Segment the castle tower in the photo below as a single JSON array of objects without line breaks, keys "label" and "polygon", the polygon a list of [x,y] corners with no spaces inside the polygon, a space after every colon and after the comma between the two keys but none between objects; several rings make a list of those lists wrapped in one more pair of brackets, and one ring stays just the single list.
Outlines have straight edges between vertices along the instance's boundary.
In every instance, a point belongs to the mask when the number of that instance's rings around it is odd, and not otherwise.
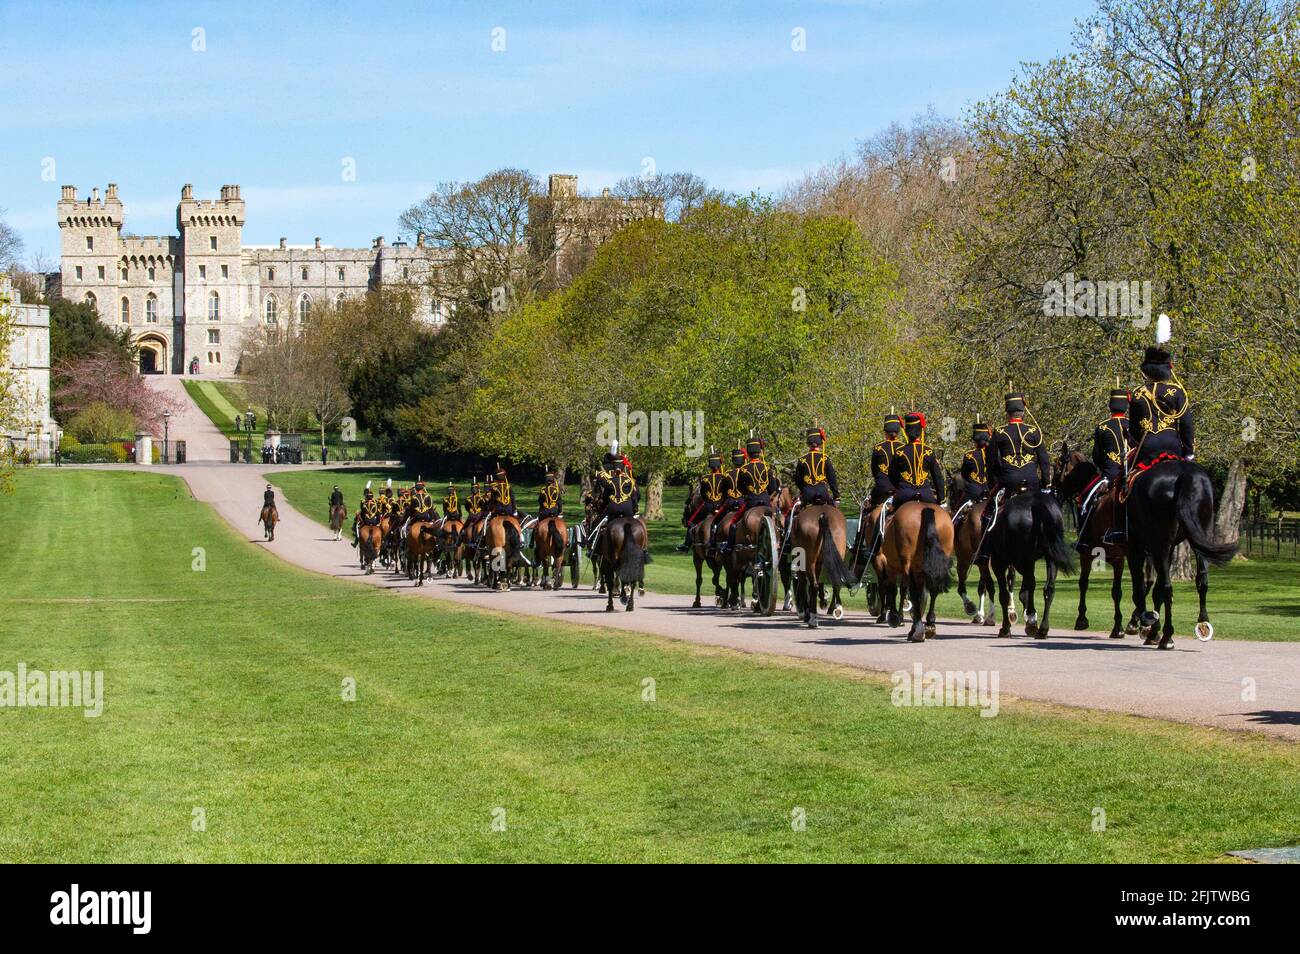
[{"label": "castle tower", "polygon": [[78,198],[76,186],[62,185],[57,211],[61,237],[61,276],[62,294],[71,301],[92,303],[106,321],[112,321],[119,278],[118,262],[121,256],[121,231],[124,220],[124,209],[115,184],[109,184],[102,199],[96,186],[85,199]]},{"label": "castle tower", "polygon": [[185,184],[177,211],[177,225],[180,235],[183,289],[181,293],[185,320],[183,339],[173,346],[185,366],[196,356],[205,372],[233,373],[242,347],[242,330],[248,304],[242,293],[242,229],[245,223],[245,205],[238,185],[223,185],[218,200],[195,200],[192,185]]}]

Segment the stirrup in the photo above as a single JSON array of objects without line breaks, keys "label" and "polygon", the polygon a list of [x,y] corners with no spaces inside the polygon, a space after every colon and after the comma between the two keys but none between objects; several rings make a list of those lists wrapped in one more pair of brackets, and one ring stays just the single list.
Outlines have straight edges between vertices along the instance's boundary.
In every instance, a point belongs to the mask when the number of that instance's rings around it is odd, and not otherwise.
[{"label": "stirrup", "polygon": [[1102,542],[1108,545],[1117,545],[1127,543],[1127,533],[1125,530],[1113,529],[1104,534]]}]

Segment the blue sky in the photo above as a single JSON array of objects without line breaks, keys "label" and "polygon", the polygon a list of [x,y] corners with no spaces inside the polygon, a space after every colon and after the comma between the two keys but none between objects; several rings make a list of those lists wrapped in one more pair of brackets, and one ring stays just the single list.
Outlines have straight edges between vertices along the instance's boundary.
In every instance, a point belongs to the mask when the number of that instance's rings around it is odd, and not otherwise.
[{"label": "blue sky", "polygon": [[[1074,21],[1092,10],[1091,0],[837,0],[789,2],[420,2],[152,4],[0,2],[0,206],[31,252],[57,258],[60,242],[53,214],[60,184],[75,184],[80,194],[115,181],[127,206],[127,229],[139,234],[170,234],[182,183],[193,182],[198,197],[214,197],[222,183],[240,183],[248,205],[247,244],[306,243],[318,236],[332,246],[365,245],[376,235],[398,238],[397,216],[440,181],[473,178],[501,165],[579,174],[581,188],[594,190],[642,170],[648,156],[660,171],[691,170],[728,189],[773,191],[895,120],[907,120],[931,106],[950,116],[1004,86],[1020,61],[1045,59],[1067,49]],[[793,30],[804,30],[806,51],[792,50]],[[504,30],[504,51],[492,50],[496,29]],[[342,177],[347,158],[355,162],[355,181]],[[41,177],[53,159],[54,181]],[[197,29],[207,49],[195,51]]]}]

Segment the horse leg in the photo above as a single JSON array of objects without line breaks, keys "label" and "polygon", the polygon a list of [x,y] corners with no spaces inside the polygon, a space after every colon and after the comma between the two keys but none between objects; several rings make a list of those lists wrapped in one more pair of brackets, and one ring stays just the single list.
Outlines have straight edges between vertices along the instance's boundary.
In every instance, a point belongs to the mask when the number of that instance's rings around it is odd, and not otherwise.
[{"label": "horse leg", "polygon": [[1049,559],[1046,563],[1046,581],[1043,593],[1043,609],[1041,623],[1038,628],[1037,638],[1042,639],[1048,636],[1050,629],[1050,611],[1055,591],[1058,567]]},{"label": "horse leg", "polygon": [[1085,556],[1080,561],[1079,592],[1079,601],[1078,614],[1074,629],[1079,630],[1085,630],[1089,625],[1086,606],[1091,566],[1091,560]]},{"label": "horse leg", "polygon": [[1163,608],[1164,619],[1161,638],[1158,644],[1158,648],[1164,650],[1173,648],[1172,644],[1174,632],[1172,606],[1171,553],[1162,559],[1158,566],[1158,596],[1155,605]]},{"label": "horse leg", "polygon": [[1037,636],[1039,621],[1037,613],[1035,594],[1036,581],[1035,566],[1034,562],[1029,562],[1022,576],[1020,593],[1022,605],[1026,613],[1025,627],[1026,635],[1033,637]]},{"label": "horse leg", "polygon": [[1112,563],[1112,581],[1111,592],[1114,615],[1113,627],[1109,637],[1116,639],[1123,638],[1124,634],[1121,604],[1122,596],[1122,584],[1123,566],[1122,562],[1117,560]]},{"label": "horse leg", "polygon": [[816,569],[810,566],[805,573],[806,611],[806,619],[809,627],[814,629],[818,628],[818,619],[820,583]]},{"label": "horse leg", "polygon": [[937,630],[936,623],[936,611],[937,593],[930,591],[929,596],[928,609],[925,621],[925,636],[927,639],[934,638]]},{"label": "horse leg", "polygon": [[961,600],[965,614],[969,617],[974,617],[976,608],[967,595],[967,578],[970,566],[969,562],[959,559],[957,568],[958,582],[958,594]]},{"label": "horse leg", "polygon": [[703,580],[703,559],[702,554],[697,546],[693,550],[693,556],[695,572],[696,593],[693,607],[698,608],[702,606],[701,597],[701,592]]},{"label": "horse leg", "polygon": [[911,604],[911,624],[908,635],[908,640],[912,642],[923,642],[926,637],[925,627],[923,618],[924,610],[925,588],[918,570],[911,570],[906,575],[909,599]]},{"label": "horse leg", "polygon": [[995,570],[999,601],[1002,612],[1001,626],[998,635],[1000,637],[1009,637],[1011,633],[1011,616],[1009,610],[1011,599],[1009,582],[1007,576],[1007,568],[1001,566]]},{"label": "horse leg", "polygon": [[[1132,600],[1134,607],[1134,615],[1140,632],[1154,626],[1154,614],[1147,614],[1146,602],[1145,558],[1136,548],[1130,547],[1127,557],[1132,589]],[[1150,644],[1146,639],[1147,633],[1143,633],[1144,637],[1144,644]]]},{"label": "horse leg", "polygon": [[1196,554],[1197,568],[1195,580],[1199,603],[1198,623],[1196,627],[1196,633],[1199,638],[1209,639],[1213,637],[1213,627],[1209,620],[1206,605],[1206,601],[1208,589],[1208,565],[1205,559],[1199,554]]}]

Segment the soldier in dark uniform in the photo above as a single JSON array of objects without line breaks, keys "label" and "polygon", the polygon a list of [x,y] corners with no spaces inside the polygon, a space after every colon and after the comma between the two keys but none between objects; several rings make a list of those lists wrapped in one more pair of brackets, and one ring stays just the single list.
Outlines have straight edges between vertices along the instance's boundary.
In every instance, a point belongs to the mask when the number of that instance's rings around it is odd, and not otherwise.
[{"label": "soldier in dark uniform", "polygon": [[710,531],[709,551],[717,551],[717,536],[721,526],[733,512],[741,506],[742,500],[739,481],[739,475],[748,458],[744,448],[737,448],[732,451],[731,462],[732,466],[724,478],[723,497],[722,502]]},{"label": "soldier in dark uniform", "polygon": [[895,508],[915,499],[928,503],[939,503],[943,497],[945,486],[944,474],[933,451],[924,438],[926,423],[924,415],[918,412],[911,412],[904,416],[904,431],[908,442],[895,451],[890,470],[890,480],[896,488],[893,498]]},{"label": "soldier in dark uniform", "polygon": [[493,515],[500,516],[504,515],[517,516],[518,512],[514,502],[511,487],[505,469],[499,467],[496,473],[496,478],[489,491],[489,505]]},{"label": "soldier in dark uniform", "polygon": [[1038,491],[1050,482],[1050,462],[1043,436],[1037,427],[1025,422],[1027,406],[1023,392],[1011,392],[1006,395],[1004,406],[1007,414],[1007,423],[995,432],[990,446],[989,471],[992,481],[993,504],[985,508],[982,524],[982,538],[977,560],[987,560],[988,529],[996,518],[1000,502],[1006,493],[1018,493],[1021,488],[1030,492]]},{"label": "soldier in dark uniform", "polygon": [[422,480],[417,480],[410,504],[410,522],[432,522],[436,517],[435,505]]},{"label": "soldier in dark uniform", "polygon": [[639,492],[634,478],[627,468],[625,457],[615,456],[610,474],[610,482],[605,509],[605,517],[610,520],[620,517],[630,517],[635,515],[639,501]]},{"label": "soldier in dark uniform", "polygon": [[458,494],[455,487],[454,482],[449,482],[442,503],[444,519],[461,519],[461,506]]},{"label": "soldier in dark uniform", "polygon": [[746,444],[747,461],[740,469],[737,476],[737,489],[740,495],[741,504],[729,528],[726,550],[734,548],[738,526],[745,511],[751,507],[771,505],[771,495],[780,490],[779,476],[764,459],[764,444],[760,439],[752,438]]},{"label": "soldier in dark uniform", "polygon": [[884,439],[872,448],[870,467],[872,482],[872,489],[869,502],[871,508],[878,506],[894,494],[896,488],[890,476],[894,454],[904,443],[901,436],[902,420],[897,414],[892,413],[884,419]]},{"label": "soldier in dark uniform", "polygon": [[[1194,420],[1189,399],[1182,385],[1174,377],[1172,354],[1158,346],[1146,348],[1141,369],[1145,383],[1134,393],[1128,414],[1129,438],[1134,445],[1126,481],[1163,459],[1179,459],[1194,460]],[[1127,541],[1127,503],[1122,499],[1116,504],[1116,528],[1106,534],[1103,542],[1121,544]]]},{"label": "soldier in dark uniform", "polygon": [[1075,547],[1082,553],[1089,553],[1089,548],[1083,538],[1086,524],[1107,490],[1120,484],[1127,467],[1127,460],[1130,448],[1127,415],[1130,403],[1129,393],[1121,389],[1111,389],[1109,396],[1109,417],[1097,425],[1094,431],[1091,458],[1098,472],[1098,480],[1089,488],[1079,520],[1079,537]]},{"label": "soldier in dark uniform", "polygon": [[473,533],[484,516],[484,496],[478,480],[474,476],[469,496],[466,501],[467,518],[464,532],[468,535]]},{"label": "soldier in dark uniform", "polygon": [[329,499],[329,506],[331,509],[336,506],[344,506],[344,496],[338,484],[334,486]]},{"label": "soldier in dark uniform", "polygon": [[546,469],[544,485],[538,495],[538,520],[563,516],[562,490],[559,483],[557,474],[548,466]]},{"label": "soldier in dark uniform", "polygon": [[[263,507],[269,507],[278,514],[275,501],[275,495],[271,484],[267,483],[264,492],[264,502]],[[259,516],[260,519],[260,511]]]},{"label": "soldier in dark uniform", "polygon": [[359,525],[377,525],[382,515],[380,504],[375,498],[368,482],[361,502],[354,517],[353,531],[354,535],[353,547],[357,546],[359,541],[358,534]]},{"label": "soldier in dark uniform", "polygon": [[964,454],[961,467],[961,474],[964,484],[964,503],[969,502],[973,505],[984,499],[988,491],[989,474],[988,461],[988,449],[992,436],[992,430],[990,424],[977,422],[973,426],[972,433],[973,447]]},{"label": "soldier in dark uniform", "polygon": [[686,540],[676,548],[680,553],[690,549],[690,537],[691,529],[711,514],[715,514],[722,505],[727,479],[722,472],[722,456],[715,451],[710,453],[708,460],[708,471],[699,479],[697,491],[701,501],[692,513],[684,516],[683,524],[686,528]]},{"label": "soldier in dark uniform", "polygon": [[837,504],[840,496],[836,470],[823,449],[825,437],[823,430],[818,427],[807,429],[806,436],[808,450],[799,458],[795,468],[794,481],[800,493],[800,501],[803,506]]}]

